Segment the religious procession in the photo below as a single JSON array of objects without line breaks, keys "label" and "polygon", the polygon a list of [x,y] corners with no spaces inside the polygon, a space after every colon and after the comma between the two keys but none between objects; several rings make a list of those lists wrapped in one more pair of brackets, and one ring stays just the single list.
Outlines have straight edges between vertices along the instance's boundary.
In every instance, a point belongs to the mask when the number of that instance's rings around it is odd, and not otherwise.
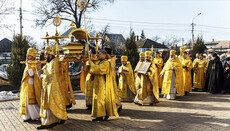
[{"label": "religious procession", "polygon": [[[133,102],[138,105],[154,105],[160,102],[159,98],[162,93],[163,98],[170,100],[176,99],[177,94],[186,97],[192,90],[197,91],[206,91],[212,93],[229,92],[229,71],[230,59],[229,55],[223,62],[215,52],[210,51],[206,59],[205,54],[196,54],[196,58],[194,60],[188,52],[186,52],[186,47],[181,47],[179,56],[175,50],[170,50],[168,59],[165,63],[162,58],[162,52],[155,52],[153,57],[153,51],[139,52],[139,61],[134,70],[133,70],[128,57],[124,55],[121,56],[121,65],[117,71],[115,70],[116,62],[116,56],[112,55],[112,49],[108,48],[97,50],[93,48],[89,52],[89,59],[83,62],[81,73],[81,78],[80,82],[81,86],[81,90],[85,95],[86,110],[91,110],[92,121],[106,121],[111,117],[119,117],[119,114],[122,110],[122,102]],[[27,56],[26,67],[23,74],[22,82],[20,92],[20,103],[19,114],[22,115],[22,119],[26,122],[39,119],[41,120],[41,126],[37,127],[37,129],[47,129],[59,124],[64,124],[67,119],[68,121],[67,110],[76,104],[68,72],[68,62],[63,62],[65,55],[59,55],[55,53],[55,46],[47,45],[44,50],[40,51],[39,56],[44,55],[44,61],[37,61],[35,58],[38,52],[36,49],[29,48],[27,52]]]},{"label": "religious procession", "polygon": [[[48,20],[51,20],[54,27],[46,32],[42,30],[43,35],[40,39],[44,40],[40,49],[33,45],[30,45],[23,40],[22,29],[21,25],[21,34],[14,36],[11,52],[11,63],[7,65],[6,73],[4,75],[0,67],[0,87],[6,83],[18,89],[11,91],[18,95],[19,99],[8,99],[9,101],[2,100],[0,91],[0,114],[3,116],[0,119],[0,129],[13,130],[33,129],[42,130],[138,130],[223,130],[230,127],[229,121],[226,122],[228,116],[230,117],[228,112],[230,108],[228,95],[230,94],[230,42],[213,41],[205,44],[202,37],[198,36],[196,42],[194,40],[194,25],[193,20],[202,13],[197,14],[192,20],[192,38],[186,45],[182,37],[182,45],[176,40],[171,44],[165,40],[160,43],[157,42],[158,38],[157,36],[151,40],[145,37],[143,29],[140,39],[134,32],[130,23],[130,36],[126,39],[120,34],[108,34],[108,25],[100,32],[90,31],[89,22],[85,21],[91,19],[85,15],[91,13],[106,3],[114,3],[113,0],[104,1],[96,0],[75,0],[73,1],[48,1],[48,4],[43,1],[39,5],[45,4],[38,9],[47,15],[46,19],[36,20],[37,24],[45,25]],[[110,21],[120,23],[125,22],[148,25],[148,28],[159,23],[127,21],[125,20],[113,20],[92,18],[97,21]],[[63,19],[69,22],[65,25],[64,30],[61,34],[59,31]],[[7,122],[14,126],[8,128]],[[2,46],[0,40],[0,56]],[[67,17],[65,17],[62,13],[67,13]],[[164,26],[170,22],[161,24]],[[182,24],[170,24],[174,26]],[[17,128],[20,123],[22,127]],[[172,30],[170,28],[162,30]],[[220,42],[221,46],[217,48]],[[139,4],[135,9],[139,8]]]}]

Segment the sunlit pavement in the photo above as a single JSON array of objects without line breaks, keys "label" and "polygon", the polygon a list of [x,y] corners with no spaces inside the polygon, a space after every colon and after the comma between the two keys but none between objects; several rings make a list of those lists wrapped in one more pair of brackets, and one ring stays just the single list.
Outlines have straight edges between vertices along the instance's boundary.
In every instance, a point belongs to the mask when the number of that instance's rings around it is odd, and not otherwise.
[{"label": "sunlit pavement", "polygon": [[[85,105],[84,94],[75,92],[75,96],[77,104],[72,107],[68,112],[68,119],[64,124],[55,126],[49,130],[118,130],[155,130],[159,131],[164,130],[171,131],[175,130],[184,131],[192,130],[197,131],[211,131],[230,130],[230,95],[216,94],[215,95],[203,92],[195,92],[191,93],[187,96],[177,96],[176,100],[167,100],[163,98],[160,98],[160,103],[149,106],[140,106],[133,103],[123,103],[123,109],[120,113],[118,118],[114,117],[110,118],[109,121],[93,122],[90,120],[92,119],[90,111],[86,111]],[[23,130],[21,131],[30,130],[36,130],[36,127],[40,126],[40,121],[27,122],[23,122],[18,112],[19,100],[15,100],[13,101],[6,101],[0,102],[0,130]]]}]

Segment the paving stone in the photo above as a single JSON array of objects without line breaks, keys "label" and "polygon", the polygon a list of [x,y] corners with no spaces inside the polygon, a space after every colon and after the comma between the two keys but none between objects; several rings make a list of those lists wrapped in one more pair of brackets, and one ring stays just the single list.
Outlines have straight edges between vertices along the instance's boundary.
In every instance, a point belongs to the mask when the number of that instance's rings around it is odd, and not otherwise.
[{"label": "paving stone", "polygon": [[[186,96],[177,96],[176,100],[167,100],[161,97],[160,99],[160,103],[149,106],[139,106],[133,103],[123,102],[123,109],[120,113],[118,118],[112,117],[107,121],[96,122],[92,122],[91,111],[86,111],[84,96],[84,94],[75,92],[75,96],[77,104],[67,111],[68,113],[68,119],[65,124],[55,126],[48,130],[58,130],[62,131],[67,130],[114,130],[118,131],[129,130],[140,130],[175,131],[181,130],[192,131],[202,131],[206,130],[215,131],[224,131],[230,129],[230,112],[230,95],[216,94],[211,94],[203,92],[193,92]],[[24,122],[18,112],[19,100],[15,100],[13,101],[6,101],[0,102],[0,130],[16,130],[23,131],[27,130],[32,131],[37,129],[35,128],[41,125],[39,121],[27,123]]]}]

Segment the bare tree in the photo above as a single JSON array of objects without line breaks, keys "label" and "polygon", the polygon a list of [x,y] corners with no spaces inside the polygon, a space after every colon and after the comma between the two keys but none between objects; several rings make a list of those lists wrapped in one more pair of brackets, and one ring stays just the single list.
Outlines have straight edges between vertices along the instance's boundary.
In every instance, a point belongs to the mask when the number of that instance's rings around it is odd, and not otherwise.
[{"label": "bare tree", "polygon": [[166,36],[166,39],[161,42],[163,43],[170,48],[175,46],[177,43],[181,41],[182,40],[176,37],[178,36]]},{"label": "bare tree", "polygon": [[31,48],[38,49],[38,45],[37,42],[35,42],[33,37],[29,36],[26,36],[26,37],[28,41],[28,43]]},{"label": "bare tree", "polygon": [[158,35],[154,36],[152,38],[153,41],[158,42],[160,40],[160,36]]},{"label": "bare tree", "polygon": [[[12,0],[0,0],[0,23],[2,22],[2,21],[5,17],[6,16],[13,13],[14,8],[15,10],[14,3]],[[0,27],[1,28],[8,28],[8,29],[13,25],[9,25],[4,23],[5,24],[0,24]]]},{"label": "bare tree", "polygon": [[106,42],[105,35],[109,33],[110,28],[109,25],[106,25],[99,33],[99,37],[103,37],[104,39],[101,40],[101,48],[104,48],[105,45],[103,44]]},{"label": "bare tree", "polygon": [[106,25],[99,33],[100,38],[101,37],[104,37],[106,33],[107,35],[110,29],[110,26],[108,25]]},{"label": "bare tree", "polygon": [[0,0],[0,15],[1,17],[6,15],[12,13],[12,12],[14,8],[14,3],[10,0]]},{"label": "bare tree", "polygon": [[35,20],[36,26],[40,26],[42,27],[46,25],[48,21],[58,15],[59,16],[64,20],[68,21],[72,21],[72,19],[77,28],[80,28],[83,15],[83,12],[88,12],[93,11],[98,9],[103,5],[107,3],[112,3],[115,1],[113,0],[88,0],[88,8],[87,8],[83,10],[79,10],[77,5],[76,4],[77,0],[36,0],[38,4],[38,5],[36,8],[36,13],[38,16]]}]

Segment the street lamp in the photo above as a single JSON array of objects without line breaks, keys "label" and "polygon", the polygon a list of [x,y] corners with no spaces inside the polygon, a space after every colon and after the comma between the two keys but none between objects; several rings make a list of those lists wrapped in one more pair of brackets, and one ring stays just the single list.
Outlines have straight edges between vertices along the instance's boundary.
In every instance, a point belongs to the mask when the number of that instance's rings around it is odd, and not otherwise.
[{"label": "street lamp", "polygon": [[192,20],[192,46],[193,48],[194,40],[194,22],[193,22],[195,18],[199,16],[200,15],[202,14],[200,13],[196,15]]}]

